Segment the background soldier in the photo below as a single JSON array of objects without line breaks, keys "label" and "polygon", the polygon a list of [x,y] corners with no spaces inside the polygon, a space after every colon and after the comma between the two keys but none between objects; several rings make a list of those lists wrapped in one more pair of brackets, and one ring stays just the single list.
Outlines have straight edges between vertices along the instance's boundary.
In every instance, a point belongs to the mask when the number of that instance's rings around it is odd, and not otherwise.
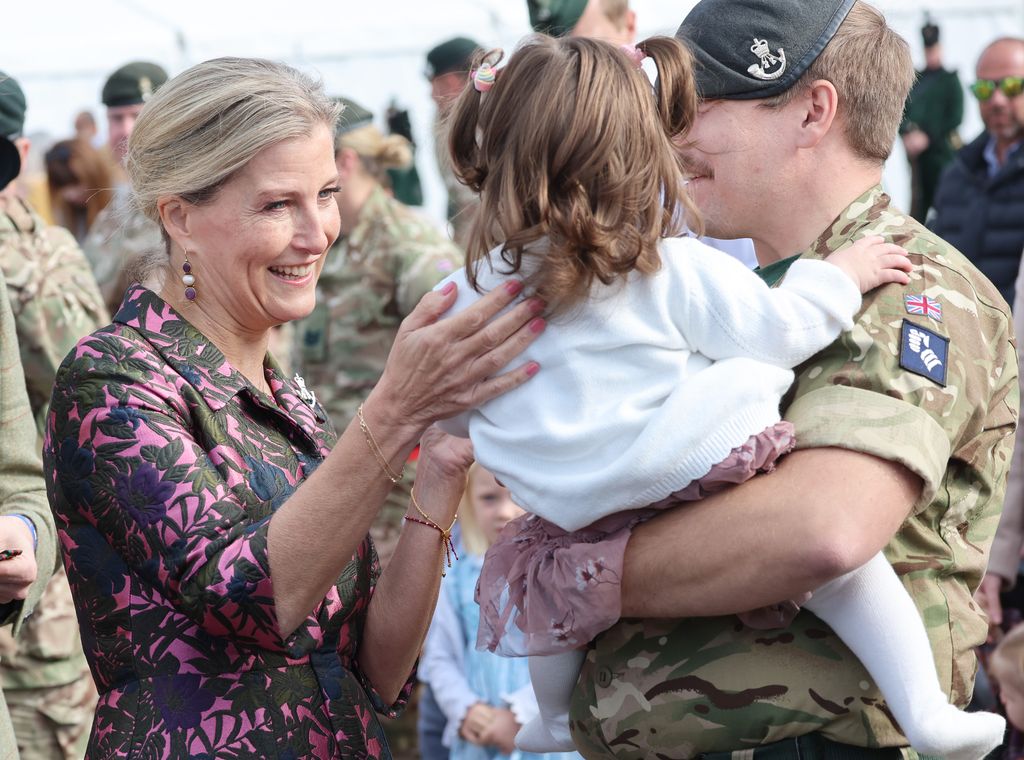
[{"label": "background soldier", "polygon": [[[373,124],[373,114],[353,101],[342,98],[345,107],[336,130],[335,151],[341,189],[336,195],[341,218],[341,234],[329,252],[317,285],[317,304],[312,314],[296,326],[298,350],[294,365],[341,432],[356,418],[356,410],[380,377],[401,321],[434,285],[463,263],[462,253],[425,220],[386,193],[382,184],[387,167],[408,165],[412,150],[407,140],[395,135],[385,137]],[[370,531],[383,566],[387,564],[395,545],[409,501],[412,478],[407,466],[407,476],[392,493]]]},{"label": "background soldier", "polygon": [[[19,200],[13,180],[0,193],[0,265],[6,285],[2,295],[12,313],[36,432],[31,450],[39,450],[57,366],[80,338],[106,323],[108,318],[89,266],[69,231],[47,225],[26,202]],[[78,624],[63,568],[59,566],[38,603],[35,614],[24,622],[16,642],[9,628],[0,630],[0,673],[22,759],[81,758],[84,754],[97,695],[81,646]],[[0,73],[0,135],[16,136],[14,143],[23,158],[30,146],[20,135],[24,124],[25,98],[16,81]]]},{"label": "background soldier", "polygon": [[949,164],[960,145],[957,129],[963,118],[963,93],[957,72],[943,69],[938,27],[928,20],[921,31],[925,54],[925,68],[919,71],[908,98],[903,122],[899,128],[902,140],[911,168],[911,216],[923,223],[931,206],[942,171]]},{"label": "background soldier", "polygon": [[452,236],[456,243],[464,250],[479,200],[475,193],[456,179],[452,170],[448,150],[445,121],[452,105],[467,83],[470,68],[474,57],[481,49],[477,42],[465,37],[455,37],[432,48],[427,55],[426,76],[431,85],[431,95],[437,107],[434,129],[436,159],[443,182],[448,193],[448,220],[452,227]]},{"label": "background soldier", "polygon": [[629,0],[527,0],[530,21],[534,31],[560,36],[564,35],[602,39],[615,44],[633,45],[636,37],[636,14],[629,7]]},{"label": "background soldier", "polygon": [[[133,280],[133,267],[140,257],[150,252],[163,249],[164,244],[159,228],[133,207],[130,185],[123,181],[115,190],[114,199],[97,217],[83,244],[83,249],[99,285],[108,311],[113,315],[118,309],[126,289]],[[146,62],[132,62],[118,69],[107,80],[102,91],[102,101],[107,108],[109,146],[119,165],[123,165],[128,140],[145,103],[167,79],[167,74],[159,65]]]}]

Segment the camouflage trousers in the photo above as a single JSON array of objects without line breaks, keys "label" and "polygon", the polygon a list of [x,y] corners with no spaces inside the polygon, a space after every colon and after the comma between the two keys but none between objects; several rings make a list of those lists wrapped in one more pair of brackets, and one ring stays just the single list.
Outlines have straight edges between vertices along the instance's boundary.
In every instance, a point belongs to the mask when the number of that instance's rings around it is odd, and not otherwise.
[{"label": "camouflage trousers", "polygon": [[4,694],[14,728],[21,760],[81,760],[84,756],[91,728],[97,696],[91,677],[87,676],[61,687],[5,690]]}]

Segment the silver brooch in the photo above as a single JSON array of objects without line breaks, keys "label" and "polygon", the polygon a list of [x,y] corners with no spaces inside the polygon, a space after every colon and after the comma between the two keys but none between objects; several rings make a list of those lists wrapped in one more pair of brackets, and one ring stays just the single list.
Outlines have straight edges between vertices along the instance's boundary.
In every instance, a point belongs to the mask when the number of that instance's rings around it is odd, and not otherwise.
[{"label": "silver brooch", "polygon": [[316,402],[315,393],[306,387],[304,379],[296,373],[293,380],[298,389],[298,397],[311,408],[313,408]]},{"label": "silver brooch", "polygon": [[760,80],[773,80],[779,78],[784,72],[786,68],[786,58],[783,48],[779,47],[777,56],[771,52],[767,40],[754,37],[754,43],[749,50],[760,59],[760,64],[753,64],[747,69],[748,73]]}]

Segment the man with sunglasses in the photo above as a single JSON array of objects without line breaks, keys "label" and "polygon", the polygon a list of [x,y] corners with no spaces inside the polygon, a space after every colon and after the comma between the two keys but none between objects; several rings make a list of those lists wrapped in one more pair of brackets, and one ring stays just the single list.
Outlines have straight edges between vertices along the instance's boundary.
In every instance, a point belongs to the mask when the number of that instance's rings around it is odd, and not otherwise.
[{"label": "man with sunglasses", "polygon": [[929,227],[965,254],[994,283],[1008,303],[1014,303],[1014,287],[1024,246],[1024,150],[1020,149],[1024,139],[1024,39],[1001,38],[987,46],[978,60],[975,81],[970,88],[978,102],[985,131],[960,151],[941,179],[934,201],[934,215],[930,220]]}]

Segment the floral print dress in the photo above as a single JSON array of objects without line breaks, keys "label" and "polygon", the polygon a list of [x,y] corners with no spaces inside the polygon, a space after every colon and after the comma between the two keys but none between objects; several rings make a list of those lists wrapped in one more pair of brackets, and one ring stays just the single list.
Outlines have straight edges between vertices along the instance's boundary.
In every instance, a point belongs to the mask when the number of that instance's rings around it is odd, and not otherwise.
[{"label": "floral print dress", "polygon": [[359,671],[356,655],[379,567],[368,536],[325,598],[293,634],[283,639],[277,627],[267,549],[269,519],[327,454],[337,438],[320,405],[309,406],[269,356],[264,369],[274,398],[261,393],[230,365],[214,345],[153,292],[137,286],[129,290],[113,324],[82,340],[65,360],[57,376],[44,449],[49,493],[90,667],[100,693],[87,758],[388,758],[390,754],[375,711],[393,717],[409,697],[411,679],[395,705],[384,705]]}]

